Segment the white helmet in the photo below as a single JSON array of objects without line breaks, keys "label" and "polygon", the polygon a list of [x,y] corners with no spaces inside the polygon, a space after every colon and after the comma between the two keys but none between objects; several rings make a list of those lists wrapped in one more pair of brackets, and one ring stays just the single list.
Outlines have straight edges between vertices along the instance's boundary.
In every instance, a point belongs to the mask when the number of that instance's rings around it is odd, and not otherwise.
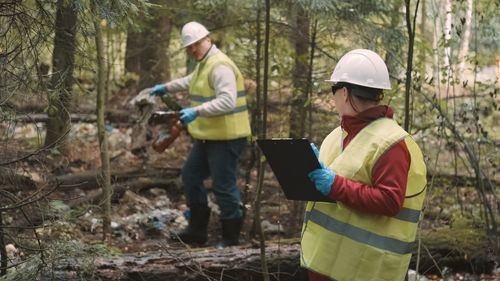
[{"label": "white helmet", "polygon": [[391,89],[388,70],[386,65],[380,56],[376,53],[370,50],[364,49],[356,49],[347,53],[340,59],[335,68],[328,82],[343,82],[378,89]]},{"label": "white helmet", "polygon": [[209,33],[209,32],[204,26],[197,22],[192,21],[184,25],[181,32],[182,42],[183,48],[188,46],[206,37]]}]

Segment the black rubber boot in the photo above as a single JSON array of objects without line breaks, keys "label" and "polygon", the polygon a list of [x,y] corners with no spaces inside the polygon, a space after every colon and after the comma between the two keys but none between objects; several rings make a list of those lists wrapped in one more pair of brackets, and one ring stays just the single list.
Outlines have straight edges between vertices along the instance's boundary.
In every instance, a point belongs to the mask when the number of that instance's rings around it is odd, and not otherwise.
[{"label": "black rubber boot", "polygon": [[223,219],[221,220],[222,226],[222,241],[217,244],[217,248],[222,248],[230,246],[238,245],[239,243],[239,238],[243,223],[243,216],[242,218],[228,219]]},{"label": "black rubber boot", "polygon": [[188,227],[179,233],[178,234],[174,234],[172,238],[176,240],[181,240],[183,243],[190,244],[196,243],[201,244],[205,244],[208,239],[207,228],[210,216],[211,209],[207,207],[201,207],[197,206],[190,208],[191,214],[189,221]]}]

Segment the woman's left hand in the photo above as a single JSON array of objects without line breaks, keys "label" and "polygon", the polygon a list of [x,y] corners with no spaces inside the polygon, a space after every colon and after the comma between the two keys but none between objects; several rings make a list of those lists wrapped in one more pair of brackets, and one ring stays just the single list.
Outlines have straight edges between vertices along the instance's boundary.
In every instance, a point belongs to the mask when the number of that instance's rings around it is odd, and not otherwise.
[{"label": "woman's left hand", "polygon": [[322,162],[320,162],[321,168],[316,169],[309,173],[308,176],[311,181],[314,182],[316,189],[325,196],[329,194],[333,185],[336,174]]}]

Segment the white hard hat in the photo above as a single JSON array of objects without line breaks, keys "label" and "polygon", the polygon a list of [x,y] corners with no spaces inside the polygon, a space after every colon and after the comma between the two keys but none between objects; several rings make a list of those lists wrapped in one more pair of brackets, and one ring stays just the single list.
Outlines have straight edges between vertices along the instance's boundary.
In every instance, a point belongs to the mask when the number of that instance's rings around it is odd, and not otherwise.
[{"label": "white hard hat", "polygon": [[183,47],[186,47],[206,37],[209,33],[209,32],[202,24],[193,21],[188,23],[184,25],[181,32],[182,42]]},{"label": "white hard hat", "polygon": [[330,82],[343,82],[378,89],[391,89],[388,70],[386,65],[380,56],[376,53],[370,50],[364,49],[355,49],[343,55],[337,64],[329,80],[324,80]]}]

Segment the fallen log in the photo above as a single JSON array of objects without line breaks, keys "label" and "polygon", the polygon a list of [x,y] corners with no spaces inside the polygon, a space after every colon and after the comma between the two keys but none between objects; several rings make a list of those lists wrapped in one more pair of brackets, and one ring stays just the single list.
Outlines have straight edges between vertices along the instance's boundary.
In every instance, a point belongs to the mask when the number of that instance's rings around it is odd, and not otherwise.
[{"label": "fallen log", "polygon": [[[221,249],[211,247],[203,248],[190,248],[177,243],[171,244],[165,242],[161,247],[161,251],[121,255],[110,258],[98,258],[95,263],[93,276],[100,280],[169,280],[173,281],[188,280],[194,281],[203,280],[264,280],[261,267],[261,260],[260,249],[256,248],[257,243],[243,245]],[[470,247],[465,245],[471,237],[462,235],[463,231],[458,235],[443,230],[442,237],[453,234],[453,238],[444,239],[436,239],[435,231],[427,230],[422,232],[422,242],[425,247],[420,247],[421,253],[417,255],[418,248],[415,246],[410,268],[415,270],[417,257],[419,261],[419,272],[423,274],[437,274],[446,267],[454,271],[460,271],[480,273],[490,273],[498,259],[493,253],[498,253],[498,248],[492,248],[489,239],[495,239],[498,244],[498,237],[487,238],[470,243]],[[271,276],[269,280],[307,280],[306,274],[299,264],[300,256],[300,248],[299,239],[294,239],[266,241],[266,258]],[[77,263],[65,263],[65,267],[57,269],[57,276],[65,276],[63,280],[77,280],[76,273],[82,271]],[[464,268],[464,264],[470,267]]]},{"label": "fallen log", "polygon": [[417,259],[419,264],[419,272],[424,273],[433,273],[438,274],[446,268],[450,268],[455,271],[459,271],[480,273],[490,273],[500,261],[500,236],[488,235],[484,229],[465,225],[454,227],[441,227],[437,229],[425,229],[420,231],[421,241],[420,253],[418,253],[418,244],[414,247],[411,264],[411,268],[416,268]]},{"label": "fallen log", "polygon": [[[260,249],[251,245],[218,249],[212,247],[206,248],[190,248],[182,246],[174,248],[170,245],[164,244],[161,252],[155,252],[139,254],[128,254],[113,258],[99,258],[96,262],[93,276],[100,280],[159,280],[167,280],[172,281],[189,280],[193,281],[198,280],[264,280],[260,263],[261,257]],[[297,238],[292,240],[282,240],[280,244],[274,242],[269,242],[266,248],[266,256],[271,280],[289,281],[294,280],[307,280],[305,272],[299,265],[299,247]],[[77,276],[78,267],[66,266],[64,275],[67,280],[79,280],[71,276]]]},{"label": "fallen log", "polygon": [[11,192],[16,192],[22,190],[35,190],[37,187],[37,183],[27,176],[16,173],[14,170],[3,167],[0,167],[0,190],[5,190]]},{"label": "fallen log", "polygon": [[[138,194],[144,189],[157,188],[161,188],[166,190],[170,190],[175,189],[176,192],[169,192],[172,193],[177,193],[182,194],[182,190],[177,180],[157,178],[138,178],[129,181],[112,184],[112,188],[113,192],[112,197],[112,202],[118,202],[122,198],[124,193],[128,190]],[[86,197],[76,198],[71,200],[66,203],[73,208],[80,205],[85,204],[93,204],[98,205],[102,203],[103,197],[103,193],[102,188],[97,188],[86,192]]]},{"label": "fallen log", "polygon": [[[59,184],[58,191],[70,190],[75,188],[79,188],[85,190],[99,188],[98,180],[99,176],[99,171],[86,171],[84,172],[53,177],[50,181],[53,184]],[[146,178],[169,179],[179,178],[180,173],[180,169],[176,168],[166,168],[164,169],[142,169],[120,170],[115,170],[111,171],[111,179],[112,183],[122,182],[137,178]]]},{"label": "fallen log", "polygon": [[[107,109],[105,113],[105,117],[106,121],[113,123],[133,123],[138,117],[138,115],[132,114],[130,110]],[[45,123],[50,119],[46,113],[35,113],[31,114],[20,115],[16,116],[15,121],[21,123]],[[79,122],[94,123],[97,119],[96,114],[92,113],[71,113],[70,118],[71,122]]]},{"label": "fallen log", "polygon": [[[18,115],[15,120],[16,122],[23,123],[46,123],[49,119],[48,115],[45,113],[34,113],[32,114]],[[96,122],[97,118],[95,114],[77,114],[74,113],[70,114],[70,120],[73,122]]]}]

